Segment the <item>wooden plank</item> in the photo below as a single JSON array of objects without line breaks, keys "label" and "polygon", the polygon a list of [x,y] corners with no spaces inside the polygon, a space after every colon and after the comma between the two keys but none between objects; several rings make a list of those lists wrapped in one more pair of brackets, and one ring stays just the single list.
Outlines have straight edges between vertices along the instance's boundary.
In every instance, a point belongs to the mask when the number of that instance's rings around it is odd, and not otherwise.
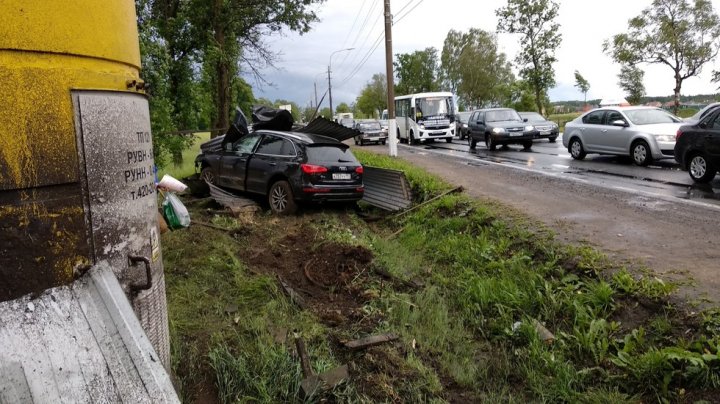
[{"label": "wooden plank", "polygon": [[377,335],[364,338],[356,340],[345,342],[344,346],[352,350],[359,350],[389,342],[396,340],[400,337],[393,333],[387,333],[385,334]]}]

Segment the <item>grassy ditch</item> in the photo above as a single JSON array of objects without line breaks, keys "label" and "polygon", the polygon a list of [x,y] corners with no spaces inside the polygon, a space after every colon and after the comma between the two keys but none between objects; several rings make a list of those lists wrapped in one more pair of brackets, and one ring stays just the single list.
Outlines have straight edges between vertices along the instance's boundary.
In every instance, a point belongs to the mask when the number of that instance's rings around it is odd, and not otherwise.
[{"label": "grassy ditch", "polygon": [[[179,390],[185,402],[294,402],[326,400],[348,402],[665,402],[714,401],[720,394],[720,317],[713,311],[690,313],[667,299],[674,287],[648,274],[636,274],[617,267],[592,248],[559,245],[550,234],[518,214],[507,214],[505,208],[452,193],[403,214],[365,223],[355,211],[310,209],[297,216],[285,218],[259,213],[236,219],[223,214],[211,203],[190,205],[192,218],[227,230],[195,225],[163,236],[174,370]],[[292,339],[298,334],[306,341],[315,374],[350,363],[350,379],[332,389],[304,398],[299,385],[303,377]],[[404,162],[360,151],[355,154],[367,165],[404,169],[420,203],[452,187]],[[399,340],[355,353],[341,344],[347,340],[388,332],[398,334]],[[291,302],[279,287],[278,275],[305,298],[304,309]]]}]

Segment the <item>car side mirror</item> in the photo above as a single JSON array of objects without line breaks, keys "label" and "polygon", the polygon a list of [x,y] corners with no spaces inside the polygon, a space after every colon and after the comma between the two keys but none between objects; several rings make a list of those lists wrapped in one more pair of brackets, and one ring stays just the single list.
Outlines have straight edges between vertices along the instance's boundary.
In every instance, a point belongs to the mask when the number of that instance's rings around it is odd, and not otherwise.
[{"label": "car side mirror", "polygon": [[706,122],[702,122],[698,123],[698,126],[703,129],[706,129],[707,127],[707,126]]},{"label": "car side mirror", "polygon": [[528,118],[523,118],[523,122],[528,122]]},{"label": "car side mirror", "polygon": [[614,120],[616,121],[612,121],[611,125],[614,126],[625,127],[630,126],[623,120]]}]

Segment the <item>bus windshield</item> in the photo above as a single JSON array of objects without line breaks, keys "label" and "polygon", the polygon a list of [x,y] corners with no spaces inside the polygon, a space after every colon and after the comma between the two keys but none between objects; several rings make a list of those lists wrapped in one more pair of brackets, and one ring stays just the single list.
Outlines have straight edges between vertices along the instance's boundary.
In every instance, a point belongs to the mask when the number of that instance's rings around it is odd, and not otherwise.
[{"label": "bus windshield", "polygon": [[431,97],[427,98],[416,98],[416,116],[419,120],[421,118],[440,117],[446,117],[450,115],[452,111],[452,105],[451,98],[445,97]]}]

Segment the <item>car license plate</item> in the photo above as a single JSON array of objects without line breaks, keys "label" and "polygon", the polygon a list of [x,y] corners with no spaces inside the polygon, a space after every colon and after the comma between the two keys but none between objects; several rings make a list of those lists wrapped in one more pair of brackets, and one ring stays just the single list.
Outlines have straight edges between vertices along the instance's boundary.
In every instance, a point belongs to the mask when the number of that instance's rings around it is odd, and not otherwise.
[{"label": "car license plate", "polygon": [[432,135],[435,136],[440,136],[445,135],[445,132],[433,132]]},{"label": "car license plate", "polygon": [[525,134],[521,132],[516,132],[518,133],[510,133],[509,136],[514,137],[522,136]]},{"label": "car license plate", "polygon": [[540,131],[540,134],[543,135],[548,135],[552,132],[548,131]]},{"label": "car license plate", "polygon": [[351,179],[351,174],[349,173],[334,173],[333,172],[332,177],[334,180],[347,180]]}]

